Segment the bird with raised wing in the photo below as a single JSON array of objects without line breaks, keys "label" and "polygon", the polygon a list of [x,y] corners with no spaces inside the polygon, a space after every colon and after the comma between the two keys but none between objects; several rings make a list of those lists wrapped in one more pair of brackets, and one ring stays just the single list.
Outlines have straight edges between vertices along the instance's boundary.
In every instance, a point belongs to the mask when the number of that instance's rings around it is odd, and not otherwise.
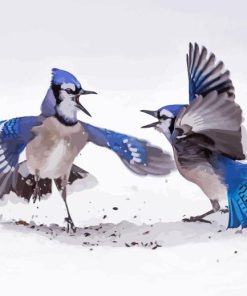
[{"label": "bird with raised wing", "polygon": [[[12,191],[20,197],[34,201],[51,194],[53,180],[61,194],[66,207],[68,216],[65,220],[67,224],[67,229],[75,232],[76,228],[71,217],[67,202],[67,188],[80,180],[87,179],[88,173],[77,166],[73,164],[75,158],[87,143],[91,142],[99,146],[105,147],[116,153],[127,167],[135,173],[141,175],[165,175],[173,169],[173,162],[168,154],[163,153],[161,149],[152,145],[146,141],[106,129],[96,127],[78,120],[77,113],[79,109],[90,116],[89,112],[85,108],[79,101],[79,96],[90,94],[96,94],[96,92],[84,90],[75,76],[66,71],[53,68],[51,84],[41,106],[41,115],[22,117],[6,120],[0,122],[0,198]],[[19,163],[19,155],[26,148],[26,161]]]},{"label": "bird with raised wing", "polygon": [[155,111],[141,110],[146,113],[155,117],[157,121],[148,125],[144,126],[144,128],[154,127],[155,129],[164,134],[172,146],[177,169],[184,178],[198,185],[209,199],[212,206],[211,210],[201,215],[183,220],[190,222],[196,221],[209,222],[205,217],[221,209],[219,201],[228,196],[229,218],[228,228],[232,228],[240,226],[247,227],[247,165],[239,161],[245,159],[242,143],[242,134],[241,130],[242,116],[242,112],[239,106],[235,101],[234,87],[230,78],[230,73],[227,69],[225,72],[223,62],[216,63],[214,54],[209,54],[205,46],[200,49],[197,44],[190,44],[187,59],[187,63],[189,82],[189,104],[173,105],[167,105]]}]

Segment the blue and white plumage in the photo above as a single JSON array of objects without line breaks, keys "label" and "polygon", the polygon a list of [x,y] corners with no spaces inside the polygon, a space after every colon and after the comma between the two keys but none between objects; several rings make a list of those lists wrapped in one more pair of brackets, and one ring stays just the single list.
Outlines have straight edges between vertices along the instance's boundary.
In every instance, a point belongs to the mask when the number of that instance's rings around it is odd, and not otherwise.
[{"label": "blue and white plumage", "polygon": [[[0,198],[11,191],[15,192],[18,196],[26,198],[27,200],[40,198],[51,193],[52,179],[60,191],[66,206],[68,216],[66,220],[73,231],[75,228],[66,202],[67,192],[67,185],[72,184],[77,180],[86,178],[88,173],[73,164],[75,158],[87,143],[93,143],[99,146],[105,147],[116,153],[128,168],[139,175],[165,175],[173,169],[173,164],[169,155],[164,153],[161,149],[152,145],[145,141],[106,129],[96,127],[77,119],[77,113],[79,109],[88,115],[91,115],[79,101],[80,95],[95,94],[95,92],[84,90],[78,80],[69,72],[53,68],[51,84],[41,106],[41,114],[37,116],[30,116],[10,119],[0,122]],[[19,163],[19,155],[26,148],[26,161]]]},{"label": "blue and white plumage", "polygon": [[187,54],[187,65],[189,84],[189,102],[193,101],[197,95],[205,96],[212,91],[216,90],[220,94],[226,92],[228,96],[228,98],[234,100],[235,96],[234,92],[234,88],[230,79],[230,72],[227,70],[224,71],[224,63],[220,60],[216,65],[216,59],[214,54],[212,53],[208,55],[208,50],[203,46],[200,51],[197,43],[194,44],[194,47],[190,42],[189,47],[189,54]]},{"label": "blue and white plumage", "polygon": [[243,228],[247,228],[247,165],[243,163],[235,161],[223,156],[219,156],[214,159],[214,166],[219,174],[221,175],[227,187],[228,199],[229,214],[229,218],[228,227],[231,228],[235,228],[240,226]]},{"label": "blue and white plumage", "polygon": [[81,85],[79,81],[78,81],[76,77],[67,71],[55,68],[53,68],[52,71],[52,79],[51,83],[54,85],[61,85],[64,83],[70,83],[76,87],[77,89],[81,89]]},{"label": "blue and white plumage", "polygon": [[89,137],[88,141],[93,143],[99,146],[105,147],[116,153],[122,161],[130,170],[139,175],[165,175],[171,172],[174,166],[172,160],[168,154],[163,152],[160,148],[154,146],[147,142],[128,135],[115,132],[107,129],[101,128],[96,127],[86,123],[80,122],[83,126]]},{"label": "blue and white plumage", "polygon": [[221,209],[220,208],[219,200],[228,196],[229,212],[229,220],[228,227],[231,228],[240,226],[247,227],[247,165],[239,162],[245,158],[241,141],[242,139],[241,127],[242,119],[242,112],[239,106],[235,102],[234,88],[231,80],[229,70],[225,71],[223,62],[215,63],[215,54],[209,54],[205,47],[200,48],[197,44],[194,45],[190,44],[187,59],[187,65],[189,81],[189,104],[173,105],[165,106],[156,111],[152,111],[142,110],[158,119],[158,121],[143,127],[153,127],[164,134],[172,145],[176,164],[179,171],[186,179],[198,185],[207,196],[211,202],[213,209],[202,215],[185,219],[185,221],[197,221],[210,222],[204,219],[208,215]]},{"label": "blue and white plumage", "polygon": [[131,164],[138,163],[146,165],[147,157],[147,153],[144,142],[141,141],[133,137],[106,129],[102,128],[98,128],[89,124],[82,122],[82,125],[89,136],[89,140],[98,145],[106,147],[115,152],[122,160],[126,160]]},{"label": "blue and white plumage", "polygon": [[0,124],[0,174],[8,173],[11,170],[13,170],[18,162],[20,153],[23,151],[28,142],[32,139],[33,135],[31,132],[32,127],[41,124],[40,117],[36,116],[31,116],[27,117],[14,118],[9,120],[1,121]]}]

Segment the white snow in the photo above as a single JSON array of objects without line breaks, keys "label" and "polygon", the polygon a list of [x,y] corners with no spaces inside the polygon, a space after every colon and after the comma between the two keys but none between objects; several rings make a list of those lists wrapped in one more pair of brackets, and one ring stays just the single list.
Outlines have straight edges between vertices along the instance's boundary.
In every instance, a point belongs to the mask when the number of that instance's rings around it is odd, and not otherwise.
[{"label": "white snow", "polygon": [[[244,272],[247,258],[246,247],[247,233],[238,233],[234,230],[225,231],[225,228],[216,222],[212,225],[204,224],[188,224],[180,222],[161,222],[150,225],[139,225],[124,221],[118,224],[108,223],[92,227],[79,229],[76,235],[69,235],[55,225],[48,227],[14,225],[9,223],[0,225],[0,238],[2,242],[0,246],[1,262],[0,268],[1,282],[1,290],[7,291],[6,295],[15,295],[19,291],[26,295],[42,295],[46,294],[73,295],[80,295],[86,293],[90,295],[117,295],[166,295],[221,295],[241,295],[246,287],[246,281]],[[146,248],[139,243],[148,244]],[[154,243],[150,249],[150,242]],[[151,248],[160,245],[155,249]]]}]

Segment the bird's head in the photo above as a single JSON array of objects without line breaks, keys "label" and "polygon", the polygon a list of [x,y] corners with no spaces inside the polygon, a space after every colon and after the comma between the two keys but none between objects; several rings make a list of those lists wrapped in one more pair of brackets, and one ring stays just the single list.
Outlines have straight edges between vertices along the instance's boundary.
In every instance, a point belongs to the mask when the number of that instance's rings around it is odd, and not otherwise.
[{"label": "bird's head", "polygon": [[150,124],[141,127],[144,128],[149,128],[153,127],[154,128],[160,132],[166,135],[167,138],[171,138],[170,137],[174,129],[174,125],[176,117],[181,109],[182,107],[183,109],[184,105],[169,105],[162,107],[156,111],[142,110],[140,111],[146,113],[156,118],[158,120]]},{"label": "bird's head", "polygon": [[51,89],[55,98],[55,115],[66,124],[73,124],[77,122],[77,113],[79,109],[89,116],[91,116],[84,106],[80,103],[79,99],[81,95],[93,94],[97,94],[97,92],[84,90],[81,86],[80,82],[70,73],[66,71],[54,68],[52,71]]}]

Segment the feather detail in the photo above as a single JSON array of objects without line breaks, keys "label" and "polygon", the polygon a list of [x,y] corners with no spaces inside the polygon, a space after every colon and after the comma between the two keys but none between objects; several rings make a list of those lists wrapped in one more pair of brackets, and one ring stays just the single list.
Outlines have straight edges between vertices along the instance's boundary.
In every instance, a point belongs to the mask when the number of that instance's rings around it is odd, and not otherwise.
[{"label": "feather detail", "polygon": [[193,46],[190,42],[189,47],[189,54],[187,54],[187,67],[189,82],[189,98],[190,102],[195,99],[197,95],[205,96],[209,93],[216,90],[219,94],[224,93],[228,94],[229,99],[234,100],[235,96],[234,92],[234,88],[231,80],[230,79],[230,73],[228,70],[224,71],[224,63],[221,61],[217,63],[215,61],[216,59],[214,54],[208,54],[207,48],[202,47],[200,51],[198,44],[196,42]]},{"label": "feather detail", "polygon": [[244,159],[243,149],[241,141],[241,134],[242,112],[239,106],[233,101],[229,100],[227,93],[219,94],[215,91],[210,93],[204,98],[202,96],[198,96],[189,106],[181,111],[178,116],[175,123],[175,127],[179,132],[177,137],[184,137],[193,134],[202,134],[214,141],[215,149],[224,153],[234,159]]},{"label": "feather detail", "polygon": [[89,141],[99,146],[106,147],[116,153],[120,158],[125,165],[133,172],[140,175],[166,175],[170,173],[174,168],[174,164],[169,154],[164,152],[159,148],[152,145],[146,141],[127,135],[119,133],[106,129],[100,128],[81,122],[83,127],[87,133],[89,138]]}]

